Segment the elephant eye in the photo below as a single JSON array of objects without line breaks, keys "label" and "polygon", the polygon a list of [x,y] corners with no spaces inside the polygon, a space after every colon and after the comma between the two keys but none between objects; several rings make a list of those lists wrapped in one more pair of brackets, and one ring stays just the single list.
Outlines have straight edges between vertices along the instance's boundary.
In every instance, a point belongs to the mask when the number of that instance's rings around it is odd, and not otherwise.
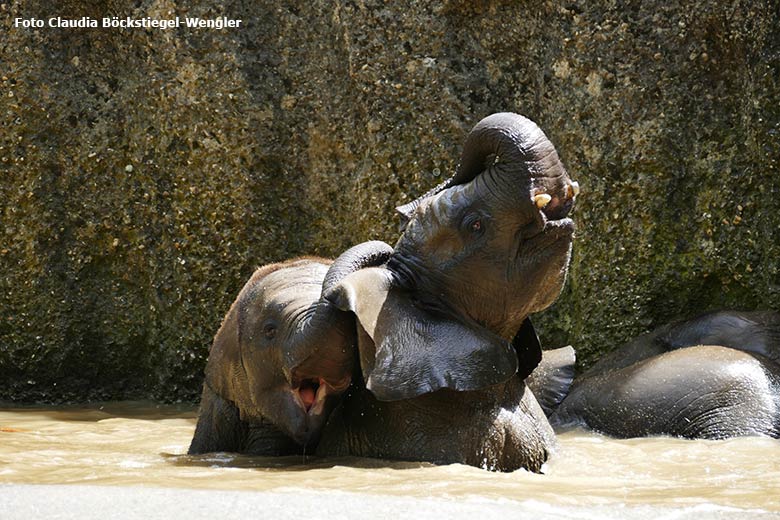
[{"label": "elephant eye", "polygon": [[264,335],[266,339],[272,339],[275,337],[277,329],[276,325],[273,323],[265,323],[262,330]]},{"label": "elephant eye", "polygon": [[462,225],[463,229],[470,234],[475,235],[480,235],[484,232],[485,226],[485,222],[481,215],[472,213],[470,213],[463,218]]}]

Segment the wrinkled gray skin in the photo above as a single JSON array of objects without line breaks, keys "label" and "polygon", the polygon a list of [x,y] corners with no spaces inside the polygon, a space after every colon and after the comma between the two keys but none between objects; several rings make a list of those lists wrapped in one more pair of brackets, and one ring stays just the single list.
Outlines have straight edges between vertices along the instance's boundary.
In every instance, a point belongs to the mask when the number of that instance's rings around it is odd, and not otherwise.
[{"label": "wrinkled gray skin", "polygon": [[[554,444],[554,436],[545,415],[523,381],[541,360],[541,350],[527,316],[548,307],[559,294],[566,276],[574,227],[568,216],[576,191],[550,142],[533,122],[517,114],[496,114],[481,121],[467,137],[460,168],[454,177],[414,202],[398,209],[406,219],[404,231],[386,265],[356,271],[323,295],[337,307],[352,312],[357,318],[361,379],[350,388],[328,422],[317,453],[465,464],[506,471],[524,468],[538,472]],[[547,194],[546,204],[533,201],[539,193]]]},{"label": "wrinkled gray skin", "polygon": [[544,351],[539,364],[525,380],[525,384],[532,392],[547,417],[555,412],[564,398],[568,395],[575,376],[576,358],[574,349],[570,346]]},{"label": "wrinkled gray skin", "polygon": [[691,320],[671,324],[639,337],[606,357],[576,379],[569,394],[550,419],[556,425],[583,425],[615,437],[633,437],[660,435],[714,439],[751,435],[780,437],[780,315],[773,312],[743,312],[725,311],[707,314]]},{"label": "wrinkled gray skin", "polygon": [[301,258],[259,268],[239,293],[215,337],[208,359],[198,421],[189,452],[193,454],[218,451],[230,451],[261,455],[284,455],[300,453],[308,443],[312,451],[325,421],[337,398],[349,386],[354,362],[354,328],[351,318],[321,299],[322,285],[327,273],[334,281],[344,274],[332,274],[339,268],[328,260],[317,258]]}]

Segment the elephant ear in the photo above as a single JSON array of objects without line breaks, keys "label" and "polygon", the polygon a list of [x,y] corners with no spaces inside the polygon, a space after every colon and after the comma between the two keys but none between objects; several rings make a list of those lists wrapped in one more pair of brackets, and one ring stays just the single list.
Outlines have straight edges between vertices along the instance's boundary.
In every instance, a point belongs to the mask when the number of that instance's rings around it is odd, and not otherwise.
[{"label": "elephant ear", "polygon": [[205,383],[220,397],[233,403],[241,410],[245,405],[242,396],[247,395],[246,384],[246,374],[243,368],[239,343],[239,325],[237,305],[234,304],[228,313],[214,339],[205,370]]},{"label": "elephant ear", "polygon": [[544,351],[542,359],[539,365],[525,381],[526,385],[533,393],[548,418],[552,415],[564,398],[568,395],[574,379],[576,360],[576,353],[570,345],[561,348]]},{"label": "elephant ear", "polygon": [[351,273],[323,296],[341,310],[354,312],[358,321],[358,344],[361,366],[366,386],[379,401],[391,401],[407,399],[445,388],[460,391],[474,390],[503,382],[516,374],[518,366],[517,354],[511,344],[486,329],[443,316],[425,308],[408,292],[398,286],[391,271],[382,267],[373,267]]},{"label": "elephant ear", "polygon": [[435,195],[448,188],[458,183],[462,182],[456,175],[439,184],[418,198],[408,203],[395,207],[396,211],[400,218],[400,223],[399,227],[400,231],[403,231],[414,213],[424,200]]},{"label": "elephant ear", "polygon": [[534,370],[538,366],[542,359],[542,348],[536,332],[530,318],[526,318],[513,339],[512,343],[517,353],[519,365],[518,376],[522,379],[527,378]]}]

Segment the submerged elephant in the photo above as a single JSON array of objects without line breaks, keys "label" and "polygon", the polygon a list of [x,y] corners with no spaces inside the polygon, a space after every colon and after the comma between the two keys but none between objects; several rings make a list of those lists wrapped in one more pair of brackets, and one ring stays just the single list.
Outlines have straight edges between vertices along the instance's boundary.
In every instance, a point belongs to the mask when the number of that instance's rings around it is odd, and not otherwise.
[{"label": "submerged elephant", "polygon": [[[354,327],[352,319],[320,298],[322,290],[357,268],[346,258],[331,265],[331,260],[309,257],[264,266],[255,271],[231,307],[214,339],[207,364],[198,421],[189,450],[190,454],[220,451],[230,451],[261,455],[284,455],[301,453],[307,445],[312,452],[327,417],[338,397],[350,384],[354,360]],[[380,247],[373,247],[381,262],[389,254]],[[377,261],[363,257],[361,266]]]},{"label": "submerged elephant", "polygon": [[557,425],[583,425],[612,436],[631,437],[654,435],[670,435],[691,438],[722,438],[750,435],[780,436],[780,315],[773,312],[727,312],[708,313],[697,318],[664,326],[627,344],[603,359],[575,380],[570,392],[550,419]]},{"label": "submerged elephant", "polygon": [[552,144],[534,123],[518,114],[501,113],[484,118],[468,135],[458,171],[452,178],[415,201],[398,209],[405,220],[404,231],[385,265],[357,270],[323,293],[328,302],[356,316],[360,373],[329,419],[316,453],[327,455],[349,455],[446,463],[462,463],[505,471],[523,468],[538,472],[554,444],[554,434],[541,408],[523,381],[539,363],[542,353],[527,315],[548,307],[559,294],[566,276],[574,228],[569,215],[579,186],[570,180]]}]

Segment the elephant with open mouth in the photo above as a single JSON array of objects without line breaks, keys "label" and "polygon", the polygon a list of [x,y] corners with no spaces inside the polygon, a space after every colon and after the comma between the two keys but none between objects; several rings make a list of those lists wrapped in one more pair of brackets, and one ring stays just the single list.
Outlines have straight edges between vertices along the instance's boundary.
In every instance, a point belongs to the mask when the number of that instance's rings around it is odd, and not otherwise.
[{"label": "elephant with open mouth", "polygon": [[[328,421],[316,452],[325,455],[349,455],[442,463],[461,463],[503,471],[524,468],[538,472],[554,445],[554,433],[525,380],[542,359],[541,348],[528,316],[549,306],[560,293],[566,277],[575,226],[569,215],[580,187],[570,179],[550,141],[534,122],[518,114],[498,113],[484,119],[468,134],[457,173],[443,184],[400,209],[405,229],[383,265],[358,269],[322,292],[327,302],[355,316],[360,377],[356,376]],[[336,260],[360,266],[359,258],[371,255],[372,244],[360,244]]]},{"label": "elephant with open mouth", "polygon": [[[297,454],[313,450],[331,410],[350,383],[354,361],[354,327],[351,318],[321,298],[321,292],[356,268],[352,265],[314,257],[305,257],[267,265],[257,269],[242,289],[224,319],[213,341],[206,367],[198,421],[189,450],[190,454],[223,451],[272,456]],[[372,247],[382,261],[386,256],[381,247]],[[376,261],[364,256],[362,266]]]}]

